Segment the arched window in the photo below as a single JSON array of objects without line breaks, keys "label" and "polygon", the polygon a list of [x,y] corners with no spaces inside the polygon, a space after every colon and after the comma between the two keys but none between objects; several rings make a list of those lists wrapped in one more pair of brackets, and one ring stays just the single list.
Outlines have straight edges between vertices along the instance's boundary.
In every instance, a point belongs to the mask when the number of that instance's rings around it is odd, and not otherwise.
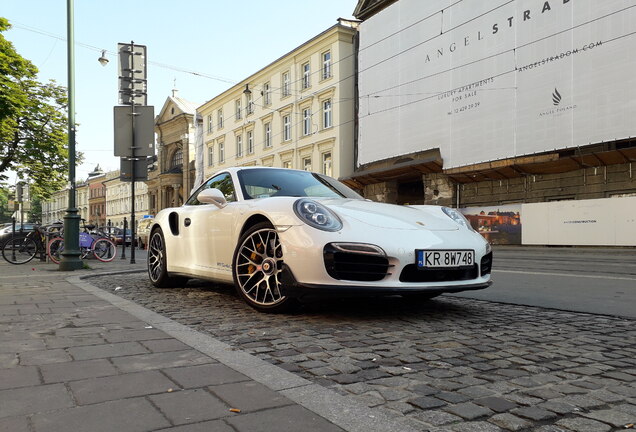
[{"label": "arched window", "polygon": [[181,168],[183,164],[183,153],[181,149],[178,149],[173,153],[170,166],[171,169],[177,167]]}]

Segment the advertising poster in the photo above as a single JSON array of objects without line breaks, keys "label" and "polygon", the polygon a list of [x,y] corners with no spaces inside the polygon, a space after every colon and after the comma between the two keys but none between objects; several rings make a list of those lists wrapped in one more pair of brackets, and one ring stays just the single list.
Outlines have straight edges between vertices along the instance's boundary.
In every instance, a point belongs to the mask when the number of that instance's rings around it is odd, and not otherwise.
[{"label": "advertising poster", "polygon": [[522,204],[511,204],[506,205],[483,207],[470,207],[459,209],[469,221],[472,227],[483,236],[490,243],[496,245],[518,245],[522,244],[522,231],[521,212]]}]

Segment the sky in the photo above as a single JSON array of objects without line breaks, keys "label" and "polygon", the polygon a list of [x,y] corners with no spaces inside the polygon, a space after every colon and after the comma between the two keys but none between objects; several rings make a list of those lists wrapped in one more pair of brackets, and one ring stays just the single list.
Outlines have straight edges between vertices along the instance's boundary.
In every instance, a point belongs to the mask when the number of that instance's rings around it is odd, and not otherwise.
[{"label": "sky", "polygon": [[[119,159],[113,156],[113,106],[118,105],[117,58],[117,43],[133,43],[147,46],[148,76],[148,105],[153,105],[156,116],[175,87],[178,91],[178,96],[199,105],[221,93],[233,85],[335,24],[338,18],[351,19],[358,0],[246,0],[242,1],[190,0],[179,2],[163,0],[75,0],[74,5],[75,72],[75,119],[79,126],[76,135],[76,149],[84,154],[84,162],[76,168],[76,181],[84,180],[98,163],[105,172],[119,169]],[[0,16],[8,19],[13,27],[3,35],[13,43],[18,53],[33,63],[39,70],[38,78],[42,83],[51,79],[67,87],[67,0],[0,0]],[[110,63],[103,67],[98,61],[103,49]]]}]

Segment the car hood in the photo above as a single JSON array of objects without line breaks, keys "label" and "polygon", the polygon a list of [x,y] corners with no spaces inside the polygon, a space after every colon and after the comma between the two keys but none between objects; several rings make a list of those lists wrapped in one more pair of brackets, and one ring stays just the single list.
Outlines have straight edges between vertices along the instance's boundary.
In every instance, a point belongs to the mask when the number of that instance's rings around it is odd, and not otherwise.
[{"label": "car hood", "polygon": [[319,201],[335,212],[342,218],[352,223],[364,224],[378,228],[408,230],[414,230],[425,229],[431,231],[456,231],[461,227],[443,213],[440,206],[403,206],[363,200],[339,199],[327,199]]}]

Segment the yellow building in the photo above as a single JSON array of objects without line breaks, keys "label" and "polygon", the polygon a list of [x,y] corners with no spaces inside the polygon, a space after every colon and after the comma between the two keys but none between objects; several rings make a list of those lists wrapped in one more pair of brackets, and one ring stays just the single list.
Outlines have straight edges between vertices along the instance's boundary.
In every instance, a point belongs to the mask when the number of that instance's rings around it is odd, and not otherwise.
[{"label": "yellow building", "polygon": [[354,42],[357,22],[340,19],[338,23],[202,105],[197,110],[203,120],[204,160],[204,179],[223,167],[246,165],[276,166],[309,170],[326,174],[337,178],[351,174],[354,167],[353,145],[354,139],[354,91],[355,71]]}]

